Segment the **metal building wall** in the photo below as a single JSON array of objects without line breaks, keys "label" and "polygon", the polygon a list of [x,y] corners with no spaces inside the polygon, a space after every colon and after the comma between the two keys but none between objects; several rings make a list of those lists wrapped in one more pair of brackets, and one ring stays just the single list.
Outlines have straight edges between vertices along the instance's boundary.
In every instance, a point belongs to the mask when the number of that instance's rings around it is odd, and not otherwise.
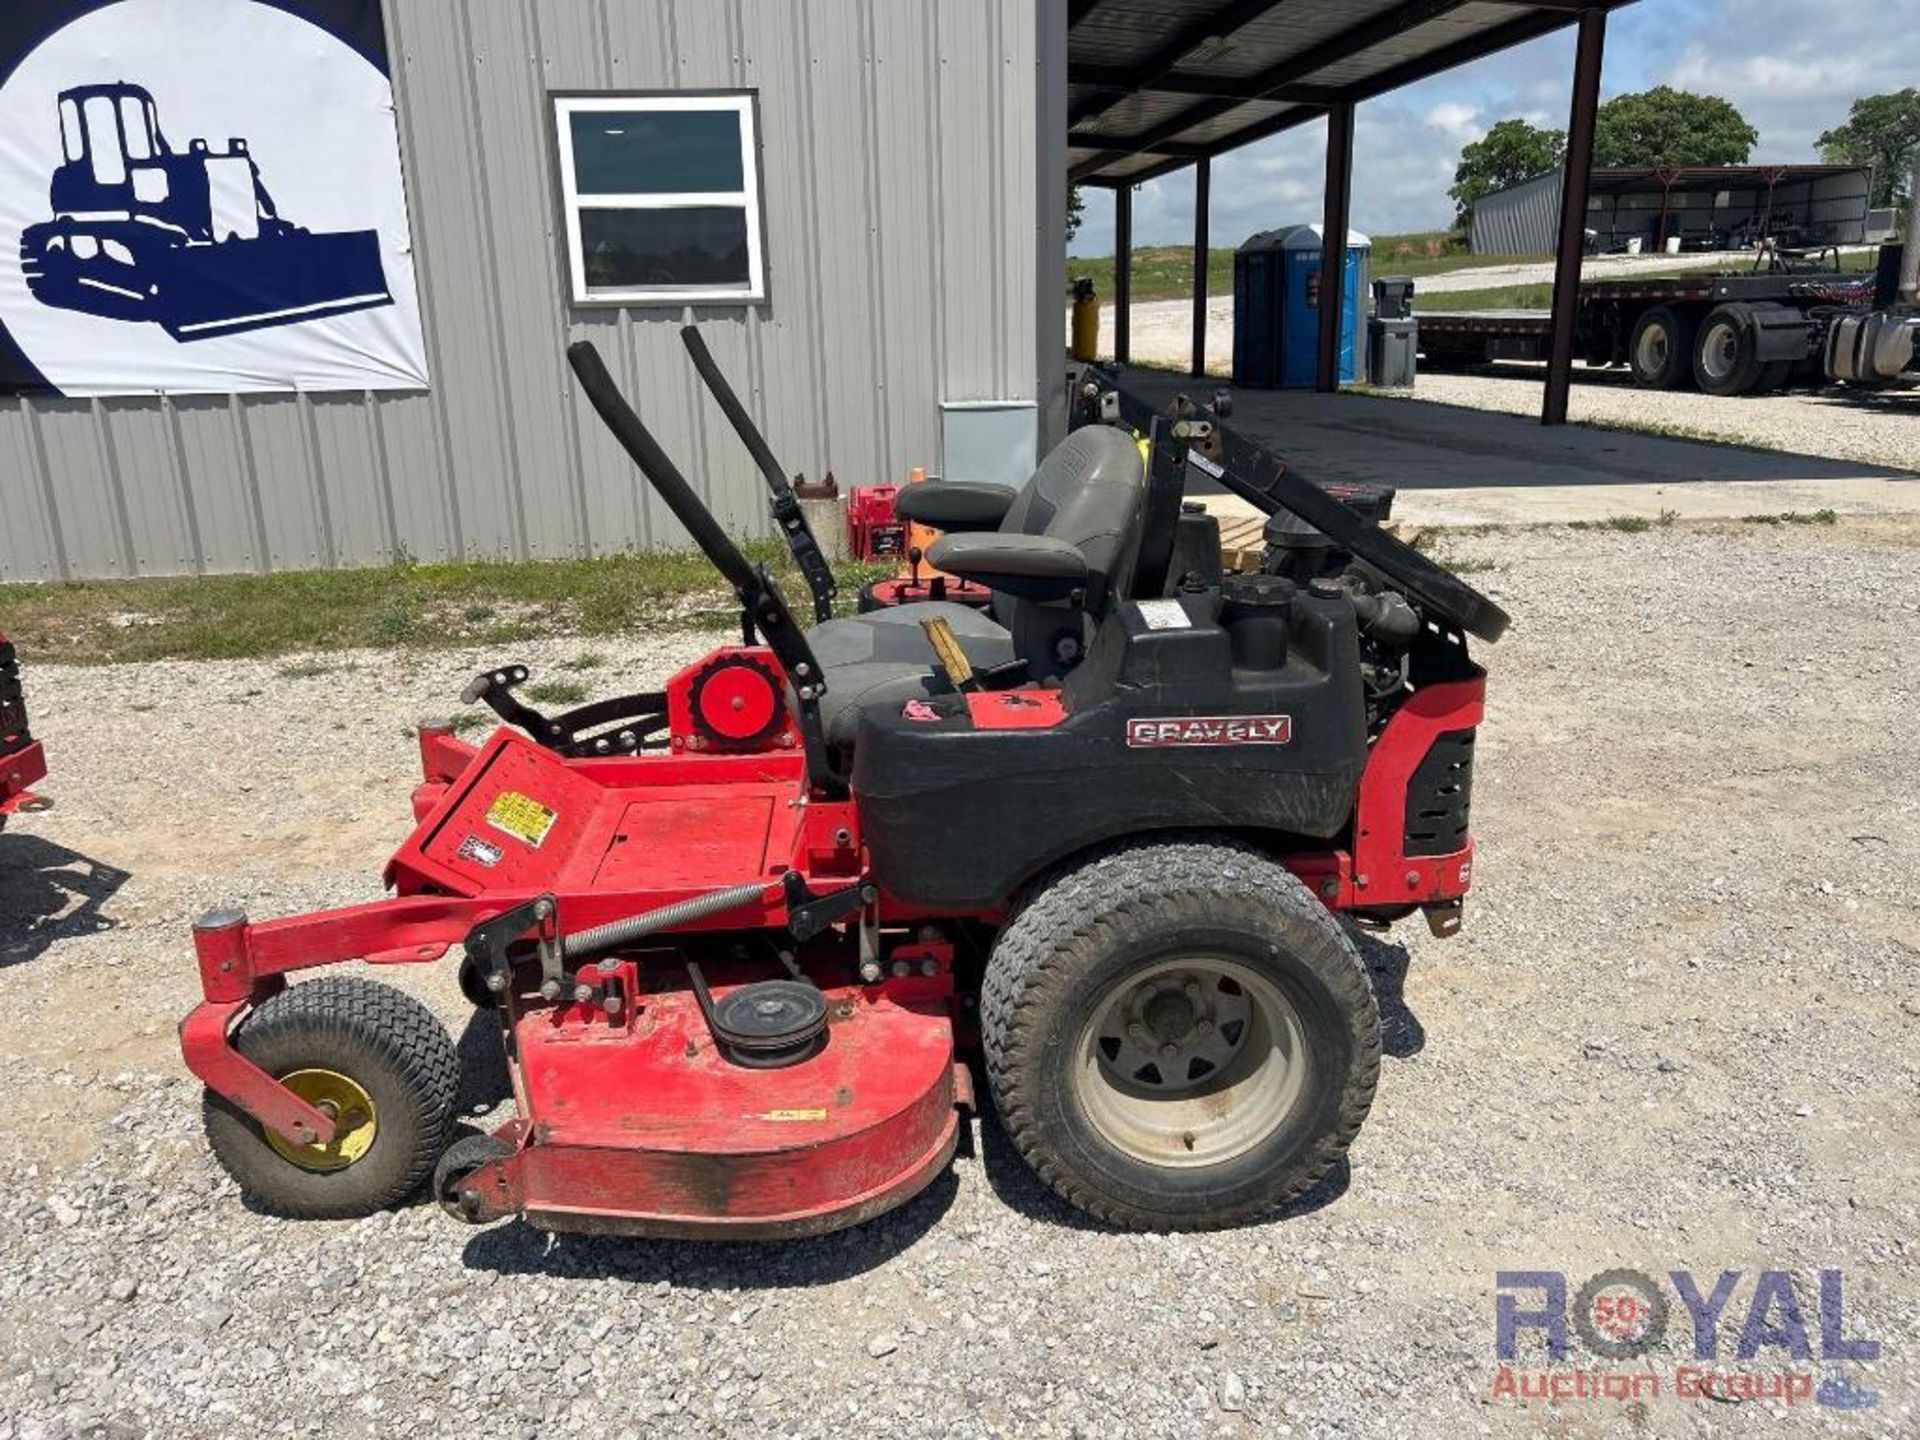
[{"label": "metal building wall", "polygon": [[[1035,398],[1036,24],[1026,0],[385,0],[401,142],[433,382],[431,394],[0,402],[0,581],[293,569],[424,559],[583,556],[683,542],[685,537],[577,395],[562,354],[571,339],[594,339],[637,407],[723,520],[742,534],[766,531],[761,483],[685,361],[676,330],[693,318],[788,466],[863,484],[938,463],[939,401]],[[754,308],[568,310],[550,142],[547,91],[749,87],[759,90],[770,302]]]},{"label": "metal building wall", "polygon": [[1563,173],[1557,169],[1476,201],[1472,211],[1470,247],[1473,254],[1516,255],[1551,255],[1556,249]]}]

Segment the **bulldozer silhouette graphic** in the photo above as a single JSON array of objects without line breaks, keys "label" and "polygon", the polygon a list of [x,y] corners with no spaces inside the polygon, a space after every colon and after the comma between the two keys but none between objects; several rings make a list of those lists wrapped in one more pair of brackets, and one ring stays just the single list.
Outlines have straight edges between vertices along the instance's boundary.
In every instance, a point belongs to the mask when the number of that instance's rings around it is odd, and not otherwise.
[{"label": "bulldozer silhouette graphic", "polygon": [[230,139],[223,151],[195,138],[184,154],[172,149],[161,130],[154,97],[140,85],[119,83],[70,88],[57,98],[64,160],[51,177],[50,203],[54,218],[28,227],[21,236],[22,269],[31,294],[42,304],[117,320],[158,322],[176,341],[189,342],[392,304],[376,230],[315,234],[280,216],[243,139]]}]

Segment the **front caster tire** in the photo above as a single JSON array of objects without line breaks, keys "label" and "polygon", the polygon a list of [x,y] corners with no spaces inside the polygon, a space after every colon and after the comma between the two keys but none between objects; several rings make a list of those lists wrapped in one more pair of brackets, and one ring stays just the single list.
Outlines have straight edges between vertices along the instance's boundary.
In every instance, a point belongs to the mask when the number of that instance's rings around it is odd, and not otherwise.
[{"label": "front caster tire", "polygon": [[513,1155],[513,1147],[489,1134],[470,1134],[454,1142],[441,1157],[434,1169],[432,1191],[435,1199],[445,1213],[463,1223],[484,1224],[478,1199],[467,1186],[468,1179],[486,1165]]},{"label": "front caster tire", "polygon": [[304,1099],[345,1122],[331,1144],[299,1146],[269,1131],[226,1099],[208,1090],[202,1107],[206,1133],[216,1159],[262,1209],[279,1216],[304,1219],[360,1217],[403,1201],[425,1181],[449,1139],[459,1072],[455,1049],[443,1026],[420,1002],[389,987],[359,978],[328,978],[291,986],[248,1014],[234,1038],[235,1048]]},{"label": "front caster tire", "polygon": [[1111,1224],[1146,1230],[1204,1230],[1248,1222],[1310,1190],[1344,1154],[1369,1110],[1380,1067],[1380,1018],[1368,973],[1340,924],[1293,874],[1256,852],[1217,840],[1138,841],[1100,854],[1052,876],[1000,933],[985,974],[981,1014],[987,1073],[1002,1124],[1024,1159],[1066,1201]]}]

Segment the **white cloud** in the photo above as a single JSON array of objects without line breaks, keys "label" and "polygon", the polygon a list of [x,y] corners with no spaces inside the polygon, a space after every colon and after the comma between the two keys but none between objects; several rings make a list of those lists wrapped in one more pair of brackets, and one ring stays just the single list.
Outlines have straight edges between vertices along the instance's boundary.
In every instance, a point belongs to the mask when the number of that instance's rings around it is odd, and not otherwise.
[{"label": "white cloud", "polygon": [[1431,108],[1425,116],[1425,125],[1466,143],[1478,140],[1485,132],[1485,127],[1479,123],[1481,112],[1477,106],[1458,102],[1444,102]]}]

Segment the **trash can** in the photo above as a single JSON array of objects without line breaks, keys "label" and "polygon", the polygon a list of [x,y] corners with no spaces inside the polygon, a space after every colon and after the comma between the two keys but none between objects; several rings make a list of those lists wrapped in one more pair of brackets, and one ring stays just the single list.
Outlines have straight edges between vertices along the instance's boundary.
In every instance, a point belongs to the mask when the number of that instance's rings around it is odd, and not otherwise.
[{"label": "trash can", "polygon": [[1417,321],[1411,317],[1385,319],[1375,316],[1368,323],[1368,373],[1374,386],[1389,388],[1409,388],[1415,384],[1417,347]]},{"label": "trash can", "polygon": [[1372,286],[1374,298],[1374,316],[1379,319],[1394,320],[1411,318],[1415,283],[1412,277],[1388,276],[1374,280]]},{"label": "trash can", "polygon": [[1376,279],[1372,285],[1374,301],[1373,315],[1368,324],[1367,372],[1373,385],[1389,388],[1409,388],[1415,383],[1417,347],[1417,324],[1413,317],[1414,280],[1410,277],[1389,276]]},{"label": "trash can", "polygon": [[[1235,285],[1234,384],[1246,388],[1309,388],[1316,382],[1322,249],[1319,225],[1294,225],[1253,235],[1235,253]],[[1339,379],[1347,383],[1357,378],[1356,347],[1367,284],[1367,260],[1371,243],[1365,236],[1350,230],[1344,274]]]}]

